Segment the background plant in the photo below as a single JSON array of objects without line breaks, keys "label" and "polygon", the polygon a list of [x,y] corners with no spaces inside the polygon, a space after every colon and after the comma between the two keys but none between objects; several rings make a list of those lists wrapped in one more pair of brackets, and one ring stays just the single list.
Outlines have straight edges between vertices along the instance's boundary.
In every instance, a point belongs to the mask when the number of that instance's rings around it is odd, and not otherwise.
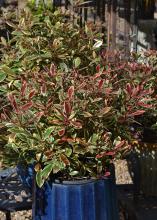
[{"label": "background plant", "polygon": [[[106,69],[113,74],[113,80],[118,82],[119,81],[121,85],[121,88],[126,88],[126,89],[130,95],[130,101],[132,98],[137,101],[136,105],[137,109],[143,106],[143,113],[137,110],[130,122],[131,127],[134,131],[134,137],[142,139],[145,132],[145,128],[151,128],[156,129],[156,114],[157,116],[156,107],[156,71],[157,73],[156,66],[156,51],[149,51],[137,54],[133,52],[130,57],[129,62],[121,62],[119,53],[113,54],[102,53],[103,60],[105,69]],[[124,119],[132,107],[131,108],[132,103],[130,102],[131,105],[128,107],[127,112],[125,107],[124,108],[126,112],[122,117]],[[125,106],[122,98],[121,107]],[[106,58],[107,56],[111,60],[110,64]],[[150,97],[148,98],[145,97],[146,93]],[[152,137],[156,136],[152,132]],[[148,137],[149,135],[147,130]],[[100,75],[103,73],[99,74]]]},{"label": "background plant", "polygon": [[61,66],[65,72],[67,68],[66,66],[81,68],[83,67],[86,73],[90,67],[91,69],[98,61],[97,50],[98,44],[94,44],[98,42],[102,36],[102,35],[95,32],[93,30],[89,25],[82,29],[70,22],[65,18],[69,16],[68,11],[63,14],[59,11],[52,12],[52,11],[47,9],[43,11],[38,11],[34,14],[27,10],[22,14],[20,19],[18,23],[14,22],[14,23],[9,22],[7,23],[15,29],[12,33],[13,38],[7,43],[3,38],[2,42],[4,46],[2,50],[3,54],[2,61],[4,63],[9,67],[11,66],[12,70],[17,74],[22,70],[37,68],[41,69],[45,67],[44,66],[53,62],[56,64]]}]

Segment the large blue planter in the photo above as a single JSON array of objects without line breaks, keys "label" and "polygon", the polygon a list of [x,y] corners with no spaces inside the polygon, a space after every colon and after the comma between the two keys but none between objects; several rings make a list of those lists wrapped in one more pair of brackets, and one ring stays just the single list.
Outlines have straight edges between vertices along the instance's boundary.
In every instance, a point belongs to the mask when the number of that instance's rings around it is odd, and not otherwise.
[{"label": "large blue planter", "polygon": [[34,172],[34,168],[33,164],[27,165],[29,166],[25,166],[22,164],[18,164],[16,168],[16,170],[23,185],[28,188],[32,191],[33,182]]},{"label": "large blue planter", "polygon": [[34,191],[33,214],[33,220],[118,220],[118,213],[116,195],[115,186],[114,181],[110,178],[99,180],[91,180],[74,182],[60,183],[46,182],[44,186],[41,189],[35,186]]}]

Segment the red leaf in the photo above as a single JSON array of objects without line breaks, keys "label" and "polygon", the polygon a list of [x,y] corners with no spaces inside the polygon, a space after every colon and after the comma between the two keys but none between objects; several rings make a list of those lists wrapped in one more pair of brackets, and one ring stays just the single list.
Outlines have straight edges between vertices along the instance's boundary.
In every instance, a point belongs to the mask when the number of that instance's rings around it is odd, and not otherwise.
[{"label": "red leaf", "polygon": [[126,88],[126,89],[130,96],[131,96],[132,92],[132,89],[130,83],[127,83]]},{"label": "red leaf", "polygon": [[33,102],[31,101],[26,104],[20,107],[22,108],[19,108],[23,111],[26,111],[33,106]]},{"label": "red leaf", "polygon": [[46,92],[46,86],[45,82],[42,82],[41,89],[41,94],[43,94],[43,96]]},{"label": "red leaf", "polygon": [[104,133],[103,138],[106,142],[110,137],[108,133]]},{"label": "red leaf", "polygon": [[51,124],[60,125],[63,123],[61,120],[55,119],[57,120],[54,120],[50,121]]},{"label": "red leaf", "polygon": [[138,102],[137,104],[142,107],[148,108],[152,108],[152,105],[151,104],[147,104],[143,102]]},{"label": "red leaf", "polygon": [[66,115],[70,115],[72,110],[71,105],[69,101],[65,101],[64,104],[64,112]]},{"label": "red leaf", "polygon": [[74,92],[74,86],[70,86],[72,87],[69,87],[68,92],[68,98],[71,100],[73,98]]},{"label": "red leaf", "polygon": [[126,121],[126,116],[121,116],[118,118],[118,122],[122,124]]},{"label": "red leaf", "polygon": [[6,120],[7,118],[5,114],[1,113],[1,120]]},{"label": "red leaf", "polygon": [[8,96],[8,100],[10,101],[11,104],[15,99],[14,96],[11,94],[9,94]]},{"label": "red leaf", "polygon": [[103,152],[97,155],[96,156],[97,159],[107,156],[114,156],[115,154],[115,152],[114,151],[111,151],[107,152]]},{"label": "red leaf", "polygon": [[104,155],[104,154],[101,153],[101,154],[96,155],[96,158],[99,159],[105,156]]},{"label": "red leaf", "polygon": [[63,137],[59,140],[60,145],[61,144],[65,142],[71,142],[69,143],[73,142],[72,143],[76,142],[76,140],[72,138],[69,138],[65,136]]},{"label": "red leaf", "polygon": [[97,65],[96,67],[96,71],[99,72],[100,70],[100,65]]},{"label": "red leaf", "polygon": [[116,151],[117,150],[122,147],[125,143],[124,139],[123,141],[122,141],[118,144],[115,146]]},{"label": "red leaf", "polygon": [[101,89],[103,85],[103,82],[105,82],[101,79],[98,84],[98,88]]},{"label": "red leaf", "polygon": [[82,128],[82,124],[78,121],[71,121],[71,124],[77,129],[81,129]]},{"label": "red leaf", "polygon": [[40,118],[44,115],[44,112],[39,112],[35,114],[35,118],[33,119],[37,119],[39,122]]},{"label": "red leaf", "polygon": [[16,113],[19,113],[19,108],[18,110],[17,104],[15,98],[13,94],[9,94],[8,97],[9,100]]},{"label": "red leaf", "polygon": [[111,175],[111,173],[107,171],[106,173],[105,171],[104,177],[107,177]]},{"label": "red leaf", "polygon": [[132,116],[137,116],[142,114],[146,111],[144,110],[137,110],[137,111],[129,114],[127,115],[131,117]]},{"label": "red leaf", "polygon": [[60,157],[62,161],[65,165],[70,165],[70,163],[67,157],[63,154],[61,154]]},{"label": "red leaf", "polygon": [[143,97],[145,95],[150,95],[154,93],[154,90],[150,88],[151,89],[147,89],[146,91],[146,89],[140,93],[140,96]]},{"label": "red leaf", "polygon": [[137,87],[132,90],[132,97],[138,96],[136,95],[138,94],[140,90],[140,86],[138,85]]},{"label": "red leaf", "polygon": [[52,63],[50,67],[49,75],[52,77],[56,75],[56,68],[54,64]]},{"label": "red leaf", "polygon": [[49,98],[47,104],[48,105],[52,104],[53,102],[53,98]]},{"label": "red leaf", "polygon": [[48,109],[52,106],[53,102],[53,99],[51,98],[50,97],[47,103],[46,108]]},{"label": "red leaf", "polygon": [[58,135],[61,136],[63,136],[65,133],[65,129],[61,129],[63,130],[58,131]]},{"label": "red leaf", "polygon": [[21,96],[25,96],[25,94],[27,86],[27,83],[24,79],[22,82],[21,92]]},{"label": "red leaf", "polygon": [[32,90],[29,94],[28,98],[29,97],[30,100],[35,94],[35,90]]},{"label": "red leaf", "polygon": [[105,155],[106,156],[114,156],[115,154],[115,152],[113,151],[108,151],[110,152],[106,152]]},{"label": "red leaf", "polygon": [[111,88],[107,88],[106,87],[105,92],[107,95],[110,94],[111,94],[112,90]]},{"label": "red leaf", "polygon": [[47,110],[48,109],[52,106],[53,102],[52,102],[48,104],[46,106]]},{"label": "red leaf", "polygon": [[103,73],[99,73],[95,74],[96,75],[92,78],[95,79],[99,78],[102,74]]},{"label": "red leaf", "polygon": [[8,110],[4,108],[3,111],[4,114],[7,120],[11,118],[9,118],[9,114],[10,110],[8,113]]}]

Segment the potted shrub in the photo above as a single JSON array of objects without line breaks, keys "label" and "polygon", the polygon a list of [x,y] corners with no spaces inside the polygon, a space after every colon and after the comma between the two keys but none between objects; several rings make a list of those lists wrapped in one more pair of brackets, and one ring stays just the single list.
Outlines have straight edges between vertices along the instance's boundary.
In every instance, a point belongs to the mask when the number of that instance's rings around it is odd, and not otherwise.
[{"label": "potted shrub", "polygon": [[156,146],[157,140],[157,132],[155,127],[156,123],[152,124],[153,123],[153,119],[155,119],[155,114],[149,111],[148,114],[145,114],[141,117],[136,119],[138,123],[134,126],[132,127],[132,131],[134,136],[137,141],[134,142],[134,152],[136,160],[136,162],[138,165],[134,171],[133,171],[135,174],[135,176],[138,171],[139,175],[136,185],[138,186],[139,192],[140,193],[141,193],[145,196],[157,196],[157,186],[156,188],[157,180],[156,176],[157,172],[156,166],[157,158],[157,144]]},{"label": "potted shrub", "polygon": [[[29,177],[34,170],[36,173],[35,183],[33,189],[34,198],[33,207],[33,219],[59,219],[61,214],[65,218],[76,219],[83,215],[88,219],[96,218],[100,219],[118,219],[117,214],[116,201],[114,189],[114,176],[108,177],[111,169],[112,156],[115,152],[110,152],[110,148],[115,147],[118,151],[118,146],[121,141],[117,134],[114,139],[108,129],[108,123],[112,127],[111,108],[100,103],[102,99],[101,97],[101,82],[98,80],[94,81],[93,76],[97,62],[101,59],[97,55],[101,43],[96,36],[98,36],[87,26],[84,30],[72,25],[64,20],[64,16],[57,12],[46,11],[38,13],[36,11],[34,16],[29,12],[25,12],[19,23],[15,21],[14,23],[8,22],[15,30],[12,34],[12,39],[8,42],[2,38],[2,47],[3,56],[1,62],[1,94],[2,98],[1,118],[4,126],[8,128],[8,138],[7,151],[13,150],[14,154],[13,160],[18,164],[19,173],[24,183],[30,186],[32,181]],[[123,140],[122,145],[128,145]],[[54,204],[50,203],[54,197]],[[106,124],[105,130],[102,123]],[[100,87],[100,93],[96,90]],[[70,37],[74,38],[72,43]],[[58,196],[52,194],[57,192]],[[99,83],[96,87],[94,83]]]},{"label": "potted shrub", "polygon": [[[103,50],[101,53],[102,64],[95,66],[91,65],[91,57],[83,58],[83,62],[80,62],[86,53],[86,48],[84,53],[78,59],[80,51],[72,52],[73,48],[69,49],[68,55],[63,63],[64,56],[57,56],[59,59],[55,57],[52,49],[50,58],[43,58],[41,48],[36,48],[37,44],[31,48],[23,48],[24,42],[19,43],[20,39],[18,36],[26,34],[21,25],[14,41],[17,44],[10,45],[8,52],[12,59],[8,61],[6,53],[2,59],[1,74],[1,90],[6,100],[1,110],[1,120],[3,124],[8,130],[8,137],[7,150],[12,149],[17,155],[19,162],[26,166],[33,165],[35,174],[34,185],[33,219],[54,219],[71,220],[83,218],[91,220],[97,219],[100,220],[118,219],[116,204],[116,198],[114,186],[114,175],[111,168],[113,163],[114,158],[118,157],[130,148],[131,137],[130,132],[130,124],[134,121],[134,117],[142,114],[150,107],[152,100],[152,91],[149,82],[149,74],[145,79],[139,75],[138,80],[132,72],[134,70],[134,66],[127,62],[119,63],[121,62],[106,63]],[[91,52],[89,47],[89,52],[93,57],[93,52],[101,42],[96,42],[96,45],[89,40],[91,47]],[[30,59],[37,50],[41,58],[38,61],[36,54],[34,62]],[[67,42],[66,40],[60,49],[67,48]],[[17,55],[17,59],[13,60],[14,54]],[[30,42],[35,38],[30,40],[30,32],[28,38]],[[82,35],[79,35],[77,44]],[[39,26],[37,30],[39,33]]]}]

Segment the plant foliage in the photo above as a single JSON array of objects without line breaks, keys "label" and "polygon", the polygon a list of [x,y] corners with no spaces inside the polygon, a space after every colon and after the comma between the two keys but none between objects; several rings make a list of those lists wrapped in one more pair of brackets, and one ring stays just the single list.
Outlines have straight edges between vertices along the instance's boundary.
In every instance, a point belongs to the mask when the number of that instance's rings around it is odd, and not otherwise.
[{"label": "plant foliage", "polygon": [[156,98],[154,92],[154,69],[149,65],[137,62],[134,54],[131,62],[125,61],[120,61],[118,53],[111,57],[102,50],[98,58],[97,53],[102,43],[91,30],[87,27],[83,30],[75,27],[70,23],[63,19],[59,12],[44,12],[44,14],[31,15],[30,13],[26,13],[24,18],[21,18],[19,24],[11,24],[15,30],[12,34],[16,36],[9,42],[3,42],[5,54],[2,59],[0,77],[1,85],[0,90],[5,99],[1,108],[1,122],[9,130],[8,138],[7,149],[12,149],[18,156],[18,160],[28,163],[33,163],[36,173],[36,178],[37,184],[41,187],[47,179],[51,177],[63,180],[83,178],[101,178],[109,174],[109,167],[114,158],[118,157],[128,149],[132,140],[130,129],[130,125],[135,121],[135,117],[141,115],[147,111],[156,107]]}]

